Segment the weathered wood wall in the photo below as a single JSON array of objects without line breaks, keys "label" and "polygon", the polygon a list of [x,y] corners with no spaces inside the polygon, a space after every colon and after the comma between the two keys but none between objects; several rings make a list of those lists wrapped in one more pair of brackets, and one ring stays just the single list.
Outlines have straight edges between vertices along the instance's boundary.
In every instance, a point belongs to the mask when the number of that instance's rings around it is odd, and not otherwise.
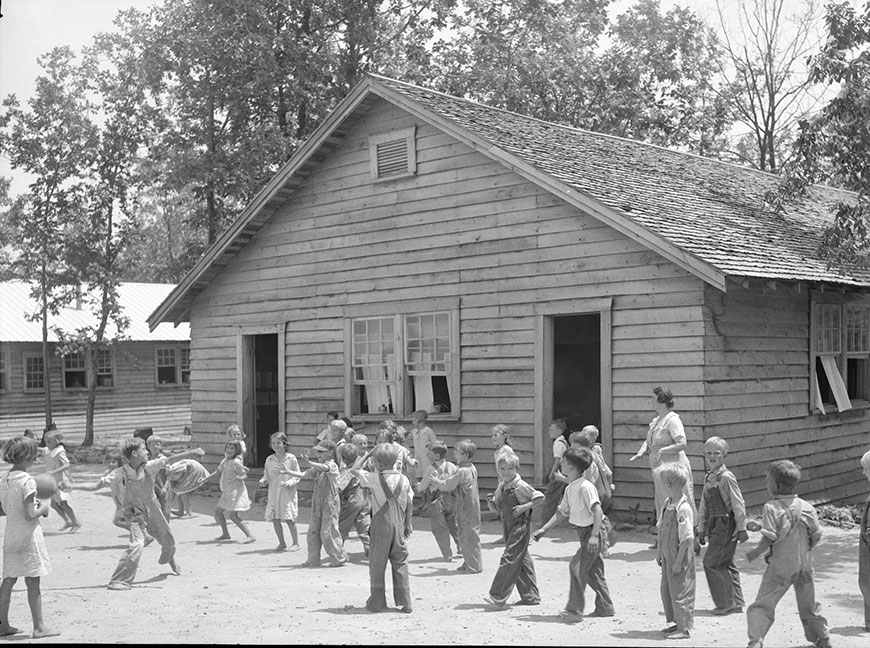
[{"label": "weathered wood wall", "polygon": [[[96,406],[99,411],[121,408],[159,407],[188,407],[190,400],[190,388],[186,385],[156,387],[155,381],[155,346],[170,346],[181,347],[189,343],[176,341],[163,343],[138,341],[122,343],[115,353],[115,386],[111,388],[98,388]],[[10,375],[7,390],[0,395],[0,420],[11,419],[25,415],[44,413],[44,392],[23,392],[23,352],[41,354],[41,343],[4,343],[3,347],[8,351]],[[58,414],[69,414],[85,411],[87,404],[87,389],[64,390],[62,380],[61,359],[52,352],[49,358],[49,368],[53,411]]]},{"label": "weathered wood wall", "polygon": [[705,406],[704,437],[721,436],[729,442],[730,451],[727,463],[738,479],[749,506],[758,506],[769,498],[765,485],[766,465],[773,460],[783,458],[792,460],[802,467],[802,481],[796,492],[817,504],[866,495],[867,485],[857,462],[870,445],[870,428],[867,409],[857,408],[853,411],[823,416],[809,412],[810,366],[809,344],[810,302],[807,288],[779,282],[773,284],[754,279],[745,286],[739,281],[728,281],[726,294],[707,288],[705,304]]},{"label": "weathered wood wall", "polygon": [[383,303],[383,314],[392,314],[391,305],[422,299],[426,303],[459,298],[461,323],[462,413],[460,422],[434,421],[431,427],[450,445],[462,438],[472,438],[479,446],[477,461],[483,492],[496,486],[488,428],[499,422],[510,424],[527,473],[533,465],[535,302],[564,303],[567,315],[577,300],[613,297],[613,350],[614,452],[620,496],[652,501],[649,467],[626,462],[642,441],[652,415],[647,398],[655,384],[665,383],[681,395],[680,410],[697,441],[702,431],[703,293],[702,281],[427,124],[417,122],[417,177],[376,183],[370,181],[367,136],[416,124],[414,118],[383,102],[377,105],[196,300],[191,314],[193,377],[193,440],[207,449],[209,462],[218,461],[227,424],[236,420],[237,333],[272,323],[286,326],[286,426],[296,451],[310,445],[328,411],[344,408],[344,308]]}]

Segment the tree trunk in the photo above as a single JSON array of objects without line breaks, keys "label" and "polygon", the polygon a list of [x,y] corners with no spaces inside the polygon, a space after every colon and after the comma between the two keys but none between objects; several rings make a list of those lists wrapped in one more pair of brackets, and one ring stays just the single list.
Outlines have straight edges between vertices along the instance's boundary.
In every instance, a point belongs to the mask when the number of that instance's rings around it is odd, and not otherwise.
[{"label": "tree trunk", "polygon": [[48,337],[48,305],[46,268],[44,262],[42,266],[41,277],[42,307],[42,348],[43,370],[44,395],[45,411],[45,429],[47,430],[53,423],[52,409],[51,390],[49,366]]},{"label": "tree trunk", "polygon": [[88,386],[86,412],[85,433],[82,445],[84,447],[91,447],[94,443],[94,418],[96,397],[97,377],[97,358],[98,352],[96,347],[91,347],[87,352],[88,357],[86,364],[86,385]]}]

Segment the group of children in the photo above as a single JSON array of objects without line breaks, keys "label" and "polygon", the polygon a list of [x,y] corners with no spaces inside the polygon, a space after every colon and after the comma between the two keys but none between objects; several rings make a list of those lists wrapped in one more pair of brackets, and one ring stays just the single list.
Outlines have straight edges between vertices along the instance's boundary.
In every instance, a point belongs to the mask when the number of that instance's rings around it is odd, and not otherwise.
[{"label": "group of children", "polygon": [[[272,522],[278,541],[277,550],[287,549],[283,526],[290,532],[291,550],[299,549],[296,522],[298,514],[297,485],[302,478],[314,480],[305,566],[320,566],[322,549],[332,567],[342,567],[349,559],[344,546],[351,528],[355,528],[370,566],[370,595],[365,608],[377,613],[386,609],[385,568],[391,567],[394,603],[405,613],[413,611],[407,563],[415,496],[430,519],[432,534],[445,561],[462,556],[458,572],[482,572],[480,535],[481,515],[474,442],[462,439],[453,446],[453,462],[447,460],[447,447],[426,424],[427,413],[415,411],[409,435],[388,419],[380,424],[374,446],[335,414],[313,448],[301,454],[310,466],[302,472],[283,432],[274,432],[260,485],[267,489],[265,519]],[[591,616],[613,617],[615,610],[606,579],[603,559],[608,543],[606,509],[613,491],[612,474],[597,445],[598,429],[591,425],[566,437],[550,482],[562,484],[543,493],[519,477],[520,458],[512,446],[507,425],[492,427],[498,487],[484,498],[489,509],[500,516],[505,547],[485,601],[499,608],[506,607],[515,587],[520,598],[515,605],[538,605],[541,599],[529,546],[566,518],[577,531],[579,547],[569,564],[569,599],[560,614],[569,623],[583,618],[587,584],[596,596]],[[725,464],[729,444],[718,436],[704,442],[707,472],[696,520],[684,489],[692,475],[679,463],[662,464],[657,475],[668,494],[658,518],[657,562],[661,567],[661,596],[667,624],[662,633],[671,640],[692,636],[695,598],[695,542],[708,546],[702,562],[717,616],[743,612],[744,600],[735,559],[736,544],[748,541],[745,505],[737,480]],[[130,589],[145,545],[156,540],[162,549],[158,562],[180,573],[169,523],[171,496],[178,495],[179,516],[191,511],[187,494],[219,474],[221,495],[214,515],[223,532],[216,540],[229,540],[227,517],[244,532],[246,543],[255,540],[239,513],[251,507],[246,485],[244,433],[236,426],[229,426],[223,460],[211,474],[196,459],[204,454],[200,448],[165,456],[160,438],[124,440],[121,464],[89,488],[111,487],[116,509],[112,522],[130,532],[130,543],[110,579],[108,589]],[[776,605],[790,587],[794,587],[805,637],[820,648],[830,646],[829,631],[814,596],[812,551],[821,536],[814,508],[794,494],[801,469],[789,460],[777,460],[767,466],[767,488],[773,499],[764,505],[758,545],[746,554],[749,562],[764,554],[767,566],[755,601],[746,610],[750,648],[759,648],[773,623]],[[80,526],[69,503],[69,463],[56,430],[45,434],[47,472],[56,476],[60,487],[50,502],[37,499],[35,481],[26,473],[40,453],[35,440],[26,436],[10,439],[3,448],[3,457],[13,468],[0,482],[0,502],[7,517],[0,602],[0,636],[17,633],[8,618],[11,590],[18,576],[26,579],[35,637],[57,634],[43,622],[39,579],[51,569],[38,520],[52,507],[64,518],[64,527],[74,530]],[[859,549],[859,578],[865,603],[865,630],[870,631],[870,499],[862,512]],[[560,491],[553,513],[543,515],[543,524],[532,533],[532,509],[548,506],[548,494]],[[550,428],[554,441],[566,434],[558,420]],[[870,480],[870,451],[860,460],[866,477]],[[400,442],[410,438],[411,450]]]}]

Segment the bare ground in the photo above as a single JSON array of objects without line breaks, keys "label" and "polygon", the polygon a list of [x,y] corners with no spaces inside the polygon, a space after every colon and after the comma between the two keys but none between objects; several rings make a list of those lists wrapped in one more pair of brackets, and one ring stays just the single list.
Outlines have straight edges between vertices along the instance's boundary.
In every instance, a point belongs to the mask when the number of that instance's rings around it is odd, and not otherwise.
[{"label": "bare ground", "polygon": [[[299,527],[302,551],[276,553],[272,525],[263,521],[263,503],[258,503],[245,515],[258,542],[240,545],[241,533],[233,528],[234,542],[216,543],[218,529],[211,515],[218,498],[215,492],[193,494],[194,518],[172,520],[182,575],[177,577],[156,563],[159,547],[146,547],[133,591],[108,591],[105,585],[127,543],[122,531],[111,525],[112,504],[107,492],[75,491],[73,505],[84,526],[76,533],[61,532],[61,521],[53,512],[43,525],[54,571],[42,580],[45,619],[63,633],[58,639],[64,643],[395,644],[658,646],[665,643],[690,646],[745,646],[745,615],[714,617],[706,611],[713,607],[699,560],[695,626],[693,639],[666,643],[658,631],[665,623],[659,596],[659,569],[648,546],[653,536],[639,531],[624,532],[606,560],[606,574],[618,614],[613,619],[588,618],[575,625],[564,624],[557,615],[567,599],[567,566],[578,545],[570,528],[560,527],[532,547],[543,603],[538,607],[513,607],[497,611],[483,601],[501,554],[499,524],[490,518],[483,523],[484,573],[463,575],[441,559],[425,518],[414,518],[415,531],[410,540],[410,568],[414,613],[369,614],[363,607],[368,593],[368,574],[360,543],[352,534],[348,546],[352,563],[341,568],[302,568],[309,507],[301,504]],[[857,583],[857,531],[828,527],[816,552],[816,592],[830,625],[834,646],[859,648],[870,645],[870,635],[862,630],[862,602]],[[767,646],[806,646],[793,597],[787,596],[780,605],[777,621],[768,637]],[[744,553],[759,537],[755,532],[737,552],[746,599],[752,601],[761,578],[763,561],[748,564]],[[27,632],[11,637],[8,641],[29,641],[30,619],[22,578],[13,592],[10,621]],[[94,479],[103,472],[101,466],[79,465],[73,468],[78,480]]]}]

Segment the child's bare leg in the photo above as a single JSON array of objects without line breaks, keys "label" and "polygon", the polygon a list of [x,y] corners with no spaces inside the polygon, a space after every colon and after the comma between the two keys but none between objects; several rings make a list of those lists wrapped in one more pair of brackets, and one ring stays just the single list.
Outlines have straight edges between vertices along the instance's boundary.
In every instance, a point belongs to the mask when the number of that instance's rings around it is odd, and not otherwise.
[{"label": "child's bare leg", "polygon": [[81,527],[80,523],[77,519],[75,514],[69,502],[63,501],[59,503],[60,506],[65,512],[71,523],[69,524],[71,531],[74,531]]},{"label": "child's bare leg", "polygon": [[61,506],[59,502],[52,500],[50,505],[52,509],[56,511],[60,515],[64,521],[64,525],[60,528],[69,528],[72,524],[65,510]]},{"label": "child's bare leg", "polygon": [[230,539],[226,518],[224,514],[224,509],[217,507],[214,514],[215,519],[221,527],[222,533],[217,539],[220,540]]},{"label": "child's bare leg", "polygon": [[0,585],[0,636],[6,636],[18,633],[20,630],[10,625],[8,617],[12,590],[17,578],[8,577],[3,579]]},{"label": "child's bare leg", "polygon": [[229,515],[230,518],[244,533],[247,539],[243,542],[253,542],[255,539],[251,533],[247,525],[240,517],[238,511],[232,511]]},{"label": "child's bare leg", "polygon": [[277,552],[286,549],[286,544],[282,525],[280,520],[273,520],[273,527],[275,531],[276,535],[278,539],[278,545],[276,548]]},{"label": "child's bare leg", "polygon": [[28,594],[28,601],[33,621],[33,638],[56,636],[60,633],[48,627],[44,624],[41,598],[40,577],[25,577]]},{"label": "child's bare leg", "polygon": [[299,545],[298,540],[298,535],[295,521],[291,520],[287,520],[286,523],[291,535],[292,543],[292,547],[298,548]]},{"label": "child's bare leg", "polygon": [[179,497],[179,505],[181,516],[183,517],[192,515],[192,511],[189,494],[180,494]]}]

